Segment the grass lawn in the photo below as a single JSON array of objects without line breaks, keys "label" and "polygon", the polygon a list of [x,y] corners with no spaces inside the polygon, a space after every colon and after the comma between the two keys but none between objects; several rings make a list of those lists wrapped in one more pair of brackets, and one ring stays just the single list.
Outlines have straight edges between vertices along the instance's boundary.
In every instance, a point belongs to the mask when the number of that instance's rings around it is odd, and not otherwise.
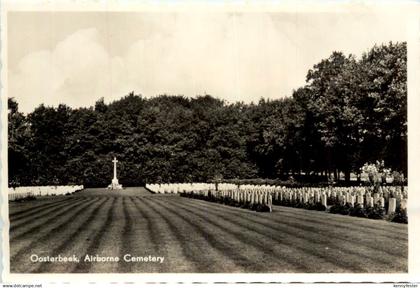
[{"label": "grass lawn", "polygon": [[[19,203],[11,202],[9,207],[10,219],[11,273],[32,273],[109,272],[137,273],[156,272],[223,272],[294,272],[305,273],[346,272],[369,273],[373,272],[388,273],[407,272],[408,244],[407,225],[377,220],[364,219],[293,208],[274,206],[273,213],[261,213],[173,195],[153,195],[143,188],[128,188],[121,191],[112,191],[104,189],[87,189],[69,196],[60,196]],[[146,256],[165,257],[163,262],[107,262],[82,262],[85,255],[122,257],[127,254],[134,256]],[[81,262],[54,263],[48,262],[31,262],[30,257],[34,254],[41,256],[78,256]]]}]

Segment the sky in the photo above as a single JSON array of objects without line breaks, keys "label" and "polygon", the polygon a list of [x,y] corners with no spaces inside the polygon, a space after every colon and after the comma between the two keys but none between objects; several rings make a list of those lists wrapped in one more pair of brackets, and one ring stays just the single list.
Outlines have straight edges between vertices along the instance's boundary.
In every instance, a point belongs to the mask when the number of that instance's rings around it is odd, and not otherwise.
[{"label": "sky", "polygon": [[291,96],[293,90],[305,84],[305,79],[308,69],[335,51],[361,56],[376,44],[406,40],[406,27],[403,12],[398,14],[369,11],[358,13],[328,13],[202,12],[9,12],[7,34],[8,64],[8,96],[16,99],[19,104],[19,110],[28,113],[42,103],[48,106],[56,106],[61,103],[74,107],[89,107],[102,97],[108,102],[116,100],[132,92],[148,97],[163,94],[193,96],[208,94],[231,102],[242,101],[246,103],[255,102],[262,98],[276,99]]}]

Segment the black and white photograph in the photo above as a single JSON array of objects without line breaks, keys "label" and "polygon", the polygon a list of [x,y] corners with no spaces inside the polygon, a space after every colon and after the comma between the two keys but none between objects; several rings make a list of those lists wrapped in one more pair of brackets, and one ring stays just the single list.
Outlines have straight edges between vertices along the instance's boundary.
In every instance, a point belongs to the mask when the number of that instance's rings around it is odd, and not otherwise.
[{"label": "black and white photograph", "polygon": [[176,273],[305,273],[407,274],[409,270],[409,214],[408,148],[407,53],[409,46],[405,16],[394,11],[366,8],[355,10],[257,10],[236,9],[219,10],[159,9],[141,11],[29,10],[8,11],[6,35],[7,87],[2,100],[7,106],[7,157],[3,162],[7,167],[7,191],[2,191],[8,213],[3,225],[7,230],[7,258],[9,274]]}]

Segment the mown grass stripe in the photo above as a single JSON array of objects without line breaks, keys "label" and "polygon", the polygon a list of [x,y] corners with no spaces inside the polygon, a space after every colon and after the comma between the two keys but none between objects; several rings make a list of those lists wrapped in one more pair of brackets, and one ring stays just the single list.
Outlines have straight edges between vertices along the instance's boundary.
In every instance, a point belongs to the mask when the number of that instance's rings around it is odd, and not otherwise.
[{"label": "mown grass stripe", "polygon": [[[92,206],[90,206],[88,210],[83,211],[82,215],[80,216],[82,219],[85,218],[85,220],[80,222],[76,228],[72,233],[67,228],[66,233],[66,240],[57,247],[52,250],[50,254],[53,255],[65,254],[71,244],[77,240],[80,235],[85,235],[85,230],[88,230],[90,225],[96,220],[98,211],[111,199],[108,198],[103,198],[98,201],[94,202]],[[39,273],[43,273],[51,271],[51,268],[58,264],[48,262],[44,262],[37,268],[32,272]]]},{"label": "mown grass stripe", "polygon": [[[131,252],[131,235],[133,231],[133,221],[132,217],[128,211],[127,197],[125,197],[124,196],[122,205],[123,205],[124,224],[122,232],[122,244],[120,248],[120,255],[124,255],[127,253]],[[124,273],[132,272],[131,271],[132,266],[131,265],[127,265],[127,263],[123,262],[118,267],[119,272]],[[128,200],[132,201],[131,196]]]},{"label": "mown grass stripe", "polygon": [[77,208],[73,210],[69,213],[64,214],[59,217],[55,218],[50,221],[48,227],[50,228],[47,233],[46,230],[41,236],[34,239],[26,246],[17,251],[14,255],[10,257],[10,263],[14,263],[16,265],[17,261],[23,258],[24,255],[30,253],[33,249],[37,243],[47,241],[51,239],[52,235],[65,231],[66,227],[65,223],[76,218],[81,217],[79,212],[83,210],[87,206],[96,201],[93,198],[91,201],[87,202]]},{"label": "mown grass stripe", "polygon": [[346,225],[351,225],[355,224],[359,222],[363,222],[365,229],[388,232],[389,233],[405,233],[407,225],[398,223],[389,222],[385,220],[379,220],[366,218],[354,217],[347,215],[336,214],[325,212],[316,211],[290,207],[280,206],[274,206],[274,214],[281,213],[281,214],[286,213],[299,214],[307,218],[310,214],[312,218],[324,220],[326,219],[336,221],[339,219],[339,223]]},{"label": "mown grass stripe", "polygon": [[[179,210],[171,208],[171,205],[165,205],[166,201],[154,199],[151,202],[164,208],[165,211],[169,211],[173,215],[180,218],[201,235],[202,238],[205,239],[212,248],[220,252],[220,254],[224,255],[234,263],[239,268],[240,266],[243,271],[254,272],[266,272],[267,268],[262,263],[252,262],[256,259],[250,259],[240,253],[240,250],[236,250],[227,244],[227,239],[225,238],[221,241],[217,239],[214,233],[210,232],[209,227],[204,227],[198,224],[197,221],[193,221],[191,215],[183,215],[184,209]],[[270,259],[274,263],[280,264],[284,260],[274,257],[267,253],[262,253],[266,259]],[[301,264],[295,263],[294,269],[302,268]],[[206,271],[201,270],[198,272],[225,272],[223,271],[212,271],[214,270]],[[220,229],[225,233],[230,234],[228,229]],[[234,236],[237,241],[243,242],[243,238],[239,238]],[[217,266],[212,266],[211,269],[217,269]],[[204,219],[208,225],[207,219],[203,218]],[[249,268],[253,268],[250,271]]]},{"label": "mown grass stripe", "polygon": [[[48,208],[39,212],[39,214],[26,216],[18,220],[13,220],[11,223],[9,230],[11,232],[30,223],[35,222],[40,219],[49,219],[53,218],[62,214],[67,209],[63,210],[63,208],[65,208],[72,207],[78,204],[83,203],[84,200],[74,200],[76,201],[68,202],[67,203],[57,206]],[[45,221],[41,223],[45,223],[48,221]],[[55,214],[54,215],[55,212],[59,212]],[[48,217],[44,217],[47,216],[48,214]]]},{"label": "mown grass stripe", "polygon": [[[298,245],[296,240],[295,243],[288,243],[291,245],[296,245],[301,250],[315,255],[324,260],[346,269],[354,270],[356,268],[358,272],[367,272],[368,266],[365,259],[370,259],[372,258],[362,253],[360,253],[355,249],[347,250],[345,259],[349,260],[352,264],[352,267],[346,262],[343,261],[344,255],[341,256],[342,258],[336,256],[332,259],[331,257],[324,255],[316,250],[308,250],[305,246],[314,246],[314,243],[320,246],[318,251],[322,251],[322,245],[326,245],[330,248],[332,247],[343,250],[343,249],[332,242],[327,240],[334,240],[332,239],[328,239],[324,242],[319,240],[320,238],[313,237],[309,239],[306,234],[302,236],[297,235],[292,232],[284,230],[279,231],[278,228],[267,227],[267,223],[263,223],[250,218],[243,214],[239,217],[226,217],[225,212],[218,213],[212,211],[210,212],[218,215],[216,216],[225,220],[233,222],[245,228],[252,228],[254,232],[262,234],[277,240],[282,241],[282,239],[278,237],[278,234],[286,234],[297,240],[301,240],[303,242],[307,242],[307,245]],[[379,259],[373,258],[374,261],[383,263],[383,261]],[[264,225],[264,229],[259,229],[258,225]],[[270,233],[267,228],[271,229],[275,233]],[[251,223],[258,224],[256,225],[249,225]],[[316,236],[322,237],[320,233]],[[308,234],[313,232],[307,231]],[[292,227],[288,228],[292,230]],[[388,262],[383,264],[389,264]]]},{"label": "mown grass stripe", "polygon": [[72,198],[63,199],[65,200],[51,202],[36,206],[32,208],[28,208],[24,210],[12,213],[9,214],[9,220],[12,221],[16,221],[29,216],[33,215],[37,215],[40,211],[44,211],[46,209],[55,207],[65,205],[70,202],[70,203],[77,200],[77,198],[75,197],[70,197]]},{"label": "mown grass stripe", "polygon": [[188,272],[201,272],[206,269],[207,263],[205,263],[207,259],[203,259],[200,255],[201,254],[194,246],[190,245],[186,245],[185,243],[194,244],[188,241],[188,235],[182,234],[177,226],[174,222],[175,218],[164,215],[168,212],[165,209],[163,214],[159,209],[150,205],[152,201],[151,199],[144,200],[145,204],[153,211],[155,215],[159,215],[165,222],[170,230],[169,232],[174,235],[182,250],[182,253],[194,270]]},{"label": "mown grass stripe", "polygon": [[55,214],[45,217],[43,221],[36,221],[40,219],[33,218],[29,219],[23,223],[20,223],[9,230],[10,240],[16,240],[21,239],[38,231],[52,220],[56,219],[56,218],[66,214],[70,210],[79,205],[85,203],[84,201],[81,201],[70,204],[70,206],[65,206],[65,209],[63,209],[59,212]]},{"label": "mown grass stripe", "polygon": [[[167,247],[162,243],[163,235],[168,231],[162,227],[162,222],[157,221],[153,211],[143,202],[145,197],[134,197],[133,202],[135,207],[140,214],[140,219],[135,221],[146,221],[146,225],[147,233],[142,235],[142,241],[147,241],[151,243],[152,249],[151,249],[156,255],[163,256],[168,259],[168,254]],[[166,261],[158,266],[159,272],[171,272],[168,261]]]},{"label": "mown grass stripe", "polygon": [[[406,225],[400,225],[402,230],[396,229],[388,223],[380,220],[365,219],[328,213],[324,212],[306,210],[297,208],[283,207],[275,209],[272,214],[258,213],[256,214],[261,218],[278,219],[279,214],[286,214],[293,217],[298,217],[308,223],[329,223],[333,222],[335,224],[330,224],[337,228],[357,230],[364,233],[369,233],[371,232],[382,236],[395,238],[396,240],[407,241],[407,238],[403,236],[407,234],[407,230]],[[230,211],[234,211],[244,213],[250,215],[256,215],[254,211],[246,210],[240,208],[224,205],[220,206]],[[215,204],[220,205],[220,204],[202,201],[199,201],[199,206],[214,207]],[[189,201],[198,201],[194,199],[186,199]],[[370,227],[375,223],[376,227]],[[363,227],[358,227],[358,225],[363,225]],[[385,227],[389,226],[389,228]]]},{"label": "mown grass stripe", "polygon": [[[214,211],[206,211],[207,221],[212,223],[217,226],[227,225],[225,223],[230,223],[238,230],[243,230],[239,232],[231,232],[233,233],[237,233],[238,237],[243,237],[243,231],[250,231],[250,232],[264,237],[267,242],[275,240],[277,243],[272,243],[273,246],[279,243],[285,246],[289,250],[294,250],[294,254],[289,257],[272,249],[268,252],[279,257],[287,258],[287,260],[297,261],[296,259],[312,257],[315,260],[319,262],[325,262],[321,265],[330,264],[334,269],[341,268],[348,272],[349,266],[345,263],[336,263],[333,261],[326,259],[324,255],[306,247],[311,245],[300,245],[296,242],[284,241],[288,239],[282,236],[287,233],[295,239],[308,242],[311,242],[304,238],[293,235],[284,231],[274,231],[274,233],[265,232],[266,228],[264,225],[263,229],[259,229],[254,225],[250,225],[250,221],[242,219],[238,220],[237,217],[228,217],[222,213],[217,213]],[[184,207],[187,210],[195,214],[200,213],[190,209],[198,209],[194,207],[189,209]],[[315,267],[308,266],[305,272],[312,271]],[[255,242],[255,240],[248,236],[247,241]],[[270,245],[263,245],[261,249],[268,249],[264,246],[270,247]],[[257,246],[261,243],[256,242]],[[312,272],[318,272],[317,270]]]},{"label": "mown grass stripe", "polygon": [[[96,234],[91,242],[91,244],[87,247],[86,252],[86,254],[93,255],[95,255],[97,252],[102,239],[109,229],[111,224],[112,223],[114,218],[114,214],[115,204],[117,197],[112,197],[113,200],[110,206],[107,211],[107,215],[106,219]],[[80,261],[82,262],[78,263],[72,272],[79,273],[86,273],[91,272],[92,264],[92,262],[88,262]]]},{"label": "mown grass stripe", "polygon": [[[296,258],[286,251],[287,254],[278,254],[272,247],[282,244],[283,248],[290,250],[290,247],[283,246],[283,243],[271,243],[269,245],[265,245],[261,242],[244,234],[244,231],[238,232],[233,229],[228,225],[235,225],[229,221],[220,221],[220,218],[215,217],[208,214],[202,215],[193,210],[174,204],[181,211],[187,211],[194,215],[203,219],[208,224],[221,230],[224,234],[229,235],[245,245],[252,245],[256,250],[260,250],[262,255],[263,255],[280,266],[282,264],[293,268],[289,268],[286,270],[292,270],[295,272],[308,272],[312,267]],[[253,270],[252,272],[267,272],[265,266],[258,267],[260,263],[252,263],[251,261],[250,266]],[[235,250],[230,247],[228,251],[232,254],[240,252],[240,249]],[[170,206],[172,203],[167,202],[166,209],[171,210]],[[255,234],[254,231],[249,230],[250,232]],[[235,254],[230,257],[237,257]],[[197,206],[193,209],[199,209]],[[273,239],[269,239],[270,242]]]},{"label": "mown grass stripe", "polygon": [[153,221],[154,217],[150,217],[150,213],[147,213],[148,209],[145,209],[145,206],[143,202],[137,197],[133,198],[133,203],[136,209],[140,214],[141,218],[136,220],[136,221],[140,221],[145,220],[146,222],[147,232],[148,232],[146,236],[150,238],[150,241],[156,249],[157,252],[159,250],[159,246],[158,244],[160,239],[155,232],[159,227],[159,223],[155,221]]},{"label": "mown grass stripe", "polygon": [[[303,217],[304,213],[296,213],[285,211],[280,213],[283,215],[285,214],[289,217],[293,217],[300,220],[310,223],[314,223],[326,226],[329,226],[333,229],[340,229],[356,231],[366,233],[374,233],[381,236],[387,237],[391,237],[397,240],[403,241],[407,241],[408,238],[406,233],[408,229],[396,230],[398,229],[393,230],[383,229],[383,226],[388,224],[383,222],[380,220],[375,220],[378,227],[372,228],[374,227],[365,226],[364,220],[370,220],[366,219],[353,219],[357,221],[342,223],[342,217],[349,217],[351,216],[335,215],[338,217],[328,217],[324,218],[312,217],[312,214],[304,216]],[[274,219],[278,219],[276,216]]]},{"label": "mown grass stripe", "polygon": [[[378,248],[377,243],[377,239],[372,239],[371,243],[366,243],[367,239],[362,235],[366,235],[367,232],[362,229],[357,231],[361,233],[360,239],[355,238],[353,233],[347,233],[350,231],[354,231],[353,227],[342,227],[345,229],[334,229],[328,222],[322,221],[316,221],[316,223],[320,225],[314,226],[306,222],[314,222],[312,220],[307,221],[301,218],[289,217],[285,219],[271,217],[267,217],[260,213],[252,215],[241,211],[233,211],[229,212],[236,215],[240,215],[240,217],[245,217],[256,223],[264,224],[267,222],[256,221],[259,219],[265,221],[265,220],[295,229],[299,229],[305,232],[317,233],[321,238],[325,238],[324,235],[325,233],[337,240],[343,240],[341,241],[356,243],[363,248],[371,249],[377,251]],[[401,257],[401,253],[388,250],[381,250],[382,253],[399,258]],[[209,209],[216,210],[224,213],[223,207],[219,207],[214,204],[213,205],[205,206]],[[277,225],[267,224],[273,229],[278,229]],[[383,237],[389,237],[389,235],[384,235],[376,233],[374,234]],[[401,240],[396,237],[392,238],[396,240]],[[344,234],[347,236],[340,236]],[[362,244],[361,241],[365,241]]]}]

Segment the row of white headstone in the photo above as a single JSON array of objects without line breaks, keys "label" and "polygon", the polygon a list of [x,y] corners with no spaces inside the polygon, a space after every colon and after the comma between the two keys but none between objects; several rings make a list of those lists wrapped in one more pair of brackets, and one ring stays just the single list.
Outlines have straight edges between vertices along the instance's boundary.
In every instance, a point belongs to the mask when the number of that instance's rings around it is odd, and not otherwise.
[{"label": "row of white headstone", "polygon": [[[209,190],[216,190],[216,184],[212,183],[171,183],[169,184],[146,184],[146,188],[147,188],[155,193],[171,194],[175,194],[180,193],[186,191]],[[259,189],[257,190],[266,189],[271,189],[275,186],[263,185],[240,185],[239,189],[243,190],[254,189]],[[217,190],[224,191],[238,189],[238,185],[230,183],[219,183],[217,186]]]},{"label": "row of white headstone", "polygon": [[[385,198],[381,197],[376,192],[374,197],[370,196],[356,196],[347,194],[346,196],[328,196],[326,193],[322,194],[316,193],[313,198],[306,193],[277,191],[273,193],[261,190],[257,191],[253,189],[245,190],[225,190],[221,191],[209,190],[199,190],[183,192],[189,194],[200,195],[210,199],[212,197],[218,199],[226,198],[231,199],[240,204],[246,204],[244,203],[267,205],[272,212],[273,200],[275,205],[286,199],[293,202],[305,204],[314,204],[319,203],[328,208],[328,198],[336,197],[335,200],[342,204],[348,204],[354,207],[357,204],[363,207],[372,207],[376,204],[385,209]],[[402,209],[407,209],[407,199],[388,198],[387,214],[395,213],[398,206]]]},{"label": "row of white headstone", "polygon": [[164,194],[175,194],[180,193],[184,191],[189,191],[208,190],[212,190],[216,189],[215,184],[209,183],[172,183],[170,184],[146,184],[146,188],[150,190],[155,193]]},{"label": "row of white headstone", "polygon": [[[313,196],[317,193],[325,193],[329,196],[352,195],[356,196],[359,195],[363,196],[367,195],[374,196],[375,193],[371,187],[365,186],[343,187],[314,187],[288,188],[279,186],[261,185],[239,185],[228,183],[218,183],[218,190],[222,191],[225,190],[233,190],[238,189],[243,191],[248,190],[265,191],[273,193],[277,191],[285,191],[301,193],[308,193]],[[172,183],[170,184],[149,184],[145,186],[155,193],[163,193],[165,194],[170,193],[174,194],[186,191],[209,190],[216,190],[216,185],[212,183]],[[402,187],[398,186],[386,186],[382,187],[379,187],[377,194],[382,197],[387,198],[395,198],[404,199],[408,198],[408,191],[407,186]]]},{"label": "row of white headstone", "polygon": [[31,196],[37,196],[60,195],[64,195],[68,193],[73,193],[84,189],[84,185],[62,185],[58,186],[29,186],[13,187],[9,188],[8,195],[9,200],[15,200],[26,197]]},{"label": "row of white headstone", "polygon": [[[310,203],[314,204],[319,203],[327,207],[328,200],[335,203],[348,204],[354,207],[357,204],[363,207],[372,207],[377,204],[383,208],[388,207],[387,213],[390,214],[395,212],[396,208],[407,209],[407,198],[403,198],[403,195],[395,193],[396,198],[392,197],[385,198],[379,193],[360,193],[343,193],[343,191],[326,190],[322,191],[318,189],[314,191],[303,191],[300,189],[285,189],[273,192],[273,199],[275,203],[281,203],[284,199],[287,200],[303,203]],[[387,201],[388,205],[385,205]]]},{"label": "row of white headstone", "polygon": [[251,208],[255,204],[264,206],[268,208],[267,212],[272,212],[273,199],[273,195],[266,191],[242,191],[237,189],[235,190],[202,190],[188,191],[181,192],[185,195],[189,195],[202,196],[201,198],[208,200],[214,199],[225,200],[232,200],[228,202],[233,202],[241,205],[246,204],[251,205],[247,208]]},{"label": "row of white headstone", "polygon": [[337,202],[343,204],[349,204],[354,207],[357,204],[364,207],[370,207],[376,204],[388,208],[387,214],[395,212],[396,208],[406,209],[407,205],[408,190],[407,187],[393,186],[380,187],[376,194],[371,187],[326,187],[322,188],[316,187],[290,188],[276,186],[262,185],[241,185],[239,189],[236,184],[222,183],[218,185],[218,191],[215,190],[215,185],[207,183],[179,183],[177,184],[160,184],[149,185],[148,188],[156,193],[179,193],[183,192],[194,193],[207,193],[207,191],[214,191],[210,193],[224,192],[228,192],[228,195],[238,195],[236,194],[229,194],[233,191],[239,195],[245,193],[259,193],[263,192],[272,195],[274,202],[279,203],[282,199],[286,199],[302,203],[319,203],[327,207],[328,199],[333,202]]}]

